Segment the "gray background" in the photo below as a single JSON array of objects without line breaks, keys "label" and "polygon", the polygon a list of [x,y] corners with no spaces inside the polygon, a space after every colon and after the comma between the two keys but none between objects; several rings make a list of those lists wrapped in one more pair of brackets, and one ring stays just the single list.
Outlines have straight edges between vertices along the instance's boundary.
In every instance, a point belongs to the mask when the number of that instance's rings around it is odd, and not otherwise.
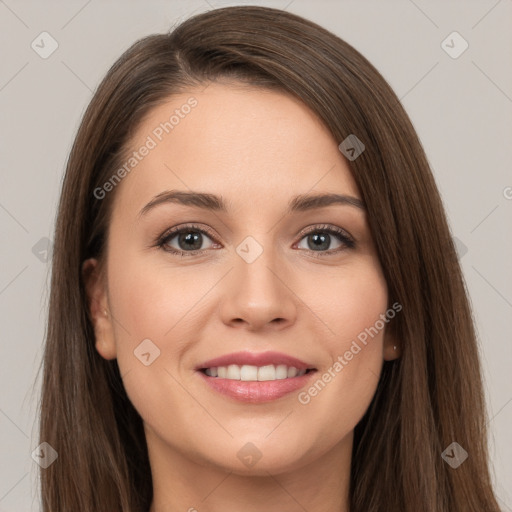
[{"label": "gray background", "polygon": [[[457,244],[479,332],[489,414],[491,464],[502,510],[512,512],[512,399],[511,364],[512,272],[511,268],[512,162],[512,0],[452,1],[403,0],[389,1],[322,1],[287,0],[249,3],[283,8],[317,22],[342,37],[365,55],[391,84],[407,110],[421,138],[438,183]],[[52,235],[57,201],[66,159],[80,119],[92,93],[110,65],[138,38],[154,32],[163,32],[192,13],[244,2],[204,1],[74,1],[48,2],[0,0],[0,149],[0,227],[1,231],[0,268],[1,353],[0,362],[0,512],[38,511],[37,465],[30,455],[38,444],[36,411],[40,382],[34,378],[42,355],[49,277],[49,254],[44,251]],[[455,30],[469,43],[467,51],[452,59],[441,43]],[[57,50],[45,60],[31,47],[32,41],[42,46],[39,35],[45,30],[58,42]],[[447,43],[461,49],[460,41],[452,42]]]}]

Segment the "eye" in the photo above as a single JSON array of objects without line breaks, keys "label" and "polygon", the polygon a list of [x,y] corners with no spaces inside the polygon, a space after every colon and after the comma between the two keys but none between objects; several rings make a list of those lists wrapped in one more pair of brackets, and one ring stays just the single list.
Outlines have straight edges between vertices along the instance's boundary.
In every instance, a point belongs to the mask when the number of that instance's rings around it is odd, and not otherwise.
[{"label": "eye", "polygon": [[[317,252],[316,256],[332,255],[348,248],[350,249],[355,247],[355,241],[343,230],[341,228],[325,225],[323,226],[316,226],[306,232],[302,232],[303,237],[299,243],[298,247],[313,252]],[[329,249],[333,240],[333,236],[339,243],[338,247],[327,251],[323,249]],[[302,240],[305,240],[307,247],[300,246]]]},{"label": "eye", "polygon": [[205,238],[209,239],[213,238],[209,231],[194,225],[171,229],[165,233],[164,233],[157,243],[158,247],[169,252],[183,256],[194,255],[206,249],[203,245]]}]

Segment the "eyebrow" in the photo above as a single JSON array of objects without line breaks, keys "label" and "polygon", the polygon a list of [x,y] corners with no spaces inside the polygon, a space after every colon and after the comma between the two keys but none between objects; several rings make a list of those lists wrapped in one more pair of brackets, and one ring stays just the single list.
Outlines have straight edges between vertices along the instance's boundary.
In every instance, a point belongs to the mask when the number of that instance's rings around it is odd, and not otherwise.
[{"label": "eyebrow", "polygon": [[[139,213],[140,218],[159,205],[172,203],[201,208],[207,210],[226,213],[228,212],[228,208],[227,204],[222,197],[208,193],[179,191],[175,190],[165,191],[157,195],[147,204],[142,209]],[[286,214],[311,210],[337,204],[352,206],[364,211],[366,210],[364,203],[359,199],[355,197],[347,195],[331,193],[325,193],[323,194],[304,194],[293,197],[289,202]]]}]

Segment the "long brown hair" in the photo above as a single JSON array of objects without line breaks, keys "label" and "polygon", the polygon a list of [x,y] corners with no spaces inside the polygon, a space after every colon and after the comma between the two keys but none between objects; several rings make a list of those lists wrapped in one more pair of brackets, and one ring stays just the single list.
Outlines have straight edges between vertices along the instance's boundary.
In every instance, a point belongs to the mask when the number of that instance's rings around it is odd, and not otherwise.
[{"label": "long brown hair", "polygon": [[[401,358],[384,364],[377,391],[364,417],[355,427],[350,490],[350,512],[498,512],[488,469],[486,414],[477,341],[462,274],[441,201],[424,150],[401,103],[379,72],[348,43],[308,20],[278,9],[249,6],[216,9],[190,18],[167,34],[151,35],[136,42],[114,63],[95,93],[85,113],[67,163],[56,224],[40,415],[40,442],[50,443],[60,457],[40,474],[43,512],[118,512],[148,511],[152,498],[152,481],[142,420],[127,397],[116,361],[103,359],[95,350],[93,329],[88,313],[81,264],[87,257],[103,257],[114,191],[101,200],[93,192],[110,178],[138,125],[151,109],[176,93],[223,77],[290,93],[310,107],[340,143],[352,133],[365,144],[365,151],[349,165],[367,207],[368,220],[388,287],[390,303],[399,302],[404,310],[390,325],[401,345]],[[454,441],[470,454],[458,468],[452,468],[440,455]]]}]

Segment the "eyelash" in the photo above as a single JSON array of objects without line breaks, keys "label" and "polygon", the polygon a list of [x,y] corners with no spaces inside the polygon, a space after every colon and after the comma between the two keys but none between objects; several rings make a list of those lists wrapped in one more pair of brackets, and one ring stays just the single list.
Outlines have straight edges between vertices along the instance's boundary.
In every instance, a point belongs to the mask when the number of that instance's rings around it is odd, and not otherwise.
[{"label": "eyelash", "polygon": [[[208,229],[192,224],[178,228],[174,228],[163,233],[156,242],[155,246],[174,255],[182,257],[194,256],[207,250],[183,251],[177,250],[173,248],[169,249],[166,245],[169,241],[177,235],[184,233],[197,232],[207,236],[217,243],[213,234]],[[320,257],[330,256],[346,249],[353,249],[356,245],[354,240],[341,228],[333,227],[326,225],[319,225],[301,232],[299,242],[306,236],[317,232],[326,233],[330,235],[335,235],[342,243],[346,247],[341,247],[337,249],[328,251],[316,251],[308,250],[315,257]]]}]

